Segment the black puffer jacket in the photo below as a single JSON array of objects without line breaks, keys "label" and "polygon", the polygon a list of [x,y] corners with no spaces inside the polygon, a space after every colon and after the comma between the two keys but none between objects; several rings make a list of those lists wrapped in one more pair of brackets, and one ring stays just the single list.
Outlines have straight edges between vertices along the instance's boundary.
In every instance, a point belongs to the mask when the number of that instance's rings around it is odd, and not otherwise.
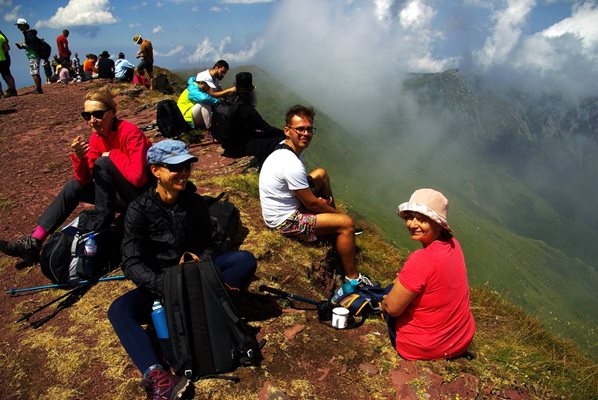
[{"label": "black puffer jacket", "polygon": [[253,92],[249,92],[239,91],[227,97],[227,102],[236,106],[239,109],[232,119],[230,125],[230,132],[222,143],[222,147],[230,153],[239,156],[249,155],[260,156],[247,151],[247,144],[251,141],[258,139],[278,138],[278,142],[285,138],[284,132],[280,129],[272,126],[264,120],[255,107],[255,100]]},{"label": "black puffer jacket", "polygon": [[138,286],[160,296],[163,294],[163,269],[178,264],[180,259],[184,252],[191,252],[205,259],[211,257],[211,222],[207,206],[203,198],[195,192],[197,188],[189,181],[185,190],[181,192],[176,204],[171,207],[165,205],[162,201],[154,188],[150,188],[130,204],[126,213],[124,237],[121,245],[122,267],[125,276],[130,279]]}]

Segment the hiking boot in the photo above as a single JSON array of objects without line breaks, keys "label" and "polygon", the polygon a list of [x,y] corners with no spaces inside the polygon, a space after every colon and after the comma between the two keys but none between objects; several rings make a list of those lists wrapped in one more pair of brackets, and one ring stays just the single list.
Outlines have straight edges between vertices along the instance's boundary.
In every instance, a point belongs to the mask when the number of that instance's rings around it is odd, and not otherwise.
[{"label": "hiking boot", "polygon": [[171,400],[180,399],[185,392],[190,382],[186,377],[179,377],[159,368],[155,368],[149,372],[147,377],[143,379],[140,384],[146,391],[149,400]]},{"label": "hiking boot", "polygon": [[34,91],[35,94],[42,94],[44,93],[42,89],[40,88],[36,88]]},{"label": "hiking boot", "polygon": [[30,234],[10,243],[0,239],[0,251],[8,255],[21,258],[25,261],[35,263],[39,261],[42,244],[40,240],[33,238]]},{"label": "hiking boot", "polygon": [[5,95],[5,97],[10,97],[17,96],[17,91],[14,89],[7,89]]}]

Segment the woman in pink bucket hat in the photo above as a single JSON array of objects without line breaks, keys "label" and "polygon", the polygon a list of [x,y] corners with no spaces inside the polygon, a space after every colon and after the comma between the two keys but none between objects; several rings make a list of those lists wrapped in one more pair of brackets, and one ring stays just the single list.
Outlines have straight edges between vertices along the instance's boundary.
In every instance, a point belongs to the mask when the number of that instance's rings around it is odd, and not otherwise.
[{"label": "woman in pink bucket hat", "polygon": [[382,308],[387,318],[391,342],[401,357],[411,360],[449,359],[463,355],[472,341],[475,331],[474,319],[470,309],[469,289],[464,256],[459,243],[453,235],[447,220],[448,208],[448,200],[443,194],[435,190],[426,188],[416,190],[408,201],[399,205],[397,213],[404,220],[408,232],[412,239],[421,243],[423,248],[410,254],[394,282],[392,289],[382,302]]}]

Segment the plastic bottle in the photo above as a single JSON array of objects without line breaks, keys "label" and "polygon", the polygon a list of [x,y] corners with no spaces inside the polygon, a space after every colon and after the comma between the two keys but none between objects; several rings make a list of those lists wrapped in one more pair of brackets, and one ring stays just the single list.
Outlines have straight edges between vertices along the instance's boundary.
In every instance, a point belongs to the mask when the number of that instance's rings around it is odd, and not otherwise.
[{"label": "plastic bottle", "polygon": [[159,300],[155,300],[152,307],[152,319],[157,335],[159,339],[168,339],[169,337],[168,328],[166,318],[166,313],[164,308]]},{"label": "plastic bottle", "polygon": [[84,252],[86,257],[94,257],[97,252],[97,244],[94,237],[93,233],[88,236],[88,237],[85,242],[84,247]]},{"label": "plastic bottle", "polygon": [[343,283],[342,284],[337,291],[332,297],[331,300],[332,302],[336,302],[336,300],[346,294],[350,294],[355,292],[357,287],[358,283],[357,279],[343,279]]}]

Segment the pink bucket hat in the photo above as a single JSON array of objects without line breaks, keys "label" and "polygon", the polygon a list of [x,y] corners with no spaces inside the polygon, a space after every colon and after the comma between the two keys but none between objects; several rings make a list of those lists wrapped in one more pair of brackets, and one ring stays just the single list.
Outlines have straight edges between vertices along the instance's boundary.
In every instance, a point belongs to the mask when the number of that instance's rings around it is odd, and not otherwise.
[{"label": "pink bucket hat", "polygon": [[441,192],[427,188],[423,188],[415,191],[411,196],[408,202],[400,204],[397,209],[397,213],[402,219],[405,212],[411,211],[420,213],[430,218],[449,232],[453,231],[448,224],[447,220],[448,208],[448,200]]}]

